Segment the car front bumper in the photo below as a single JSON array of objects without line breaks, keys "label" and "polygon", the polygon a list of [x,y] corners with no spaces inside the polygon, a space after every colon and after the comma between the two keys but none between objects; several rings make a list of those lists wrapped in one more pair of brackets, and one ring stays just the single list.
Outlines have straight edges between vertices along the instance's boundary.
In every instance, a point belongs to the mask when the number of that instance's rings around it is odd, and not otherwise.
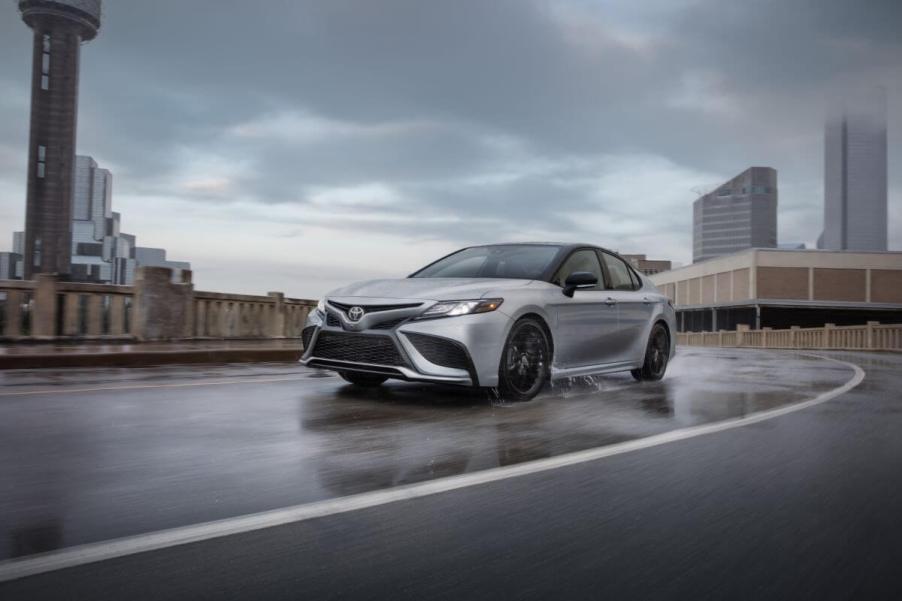
[{"label": "car front bumper", "polygon": [[305,348],[300,362],[306,366],[333,370],[381,374],[396,379],[473,386],[496,386],[501,353],[510,325],[510,318],[500,311],[479,314],[423,320],[406,321],[390,329],[378,329],[378,324],[369,329],[350,331],[337,311],[328,321],[324,314],[314,311],[308,316],[304,331]]}]

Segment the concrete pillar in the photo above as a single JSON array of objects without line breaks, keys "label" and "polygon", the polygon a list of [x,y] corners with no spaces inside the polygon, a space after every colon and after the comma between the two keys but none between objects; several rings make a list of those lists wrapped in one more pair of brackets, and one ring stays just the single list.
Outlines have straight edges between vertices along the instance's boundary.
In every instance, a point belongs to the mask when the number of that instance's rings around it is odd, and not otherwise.
[{"label": "concrete pillar", "polygon": [[739,347],[743,346],[744,340],[744,333],[749,331],[750,327],[746,324],[738,324],[736,330],[736,346]]},{"label": "concrete pillar", "polygon": [[866,349],[875,349],[876,347],[875,342],[874,327],[881,324],[877,321],[868,321],[866,324],[867,329],[866,336]]},{"label": "concrete pillar", "polygon": [[125,297],[120,295],[112,295],[109,310],[109,335],[122,335],[126,333],[125,314]]},{"label": "concrete pillar", "polygon": [[79,328],[80,300],[80,294],[74,293],[67,293],[64,298],[63,329],[62,335],[67,336],[76,336],[80,334]]},{"label": "concrete pillar", "polygon": [[90,336],[98,336],[103,334],[103,321],[102,317],[103,309],[103,296],[98,294],[91,294],[88,298],[86,328],[86,334]]},{"label": "concrete pillar", "polygon": [[798,348],[800,343],[799,344],[798,334],[801,326],[790,326],[790,346],[793,348]]},{"label": "concrete pillar", "polygon": [[22,318],[21,311],[21,306],[24,294],[19,290],[10,290],[6,293],[3,335],[9,337],[16,337],[21,335]]},{"label": "concrete pillar", "polygon": [[232,337],[232,329],[233,319],[232,314],[234,310],[234,306],[232,302],[223,301],[220,305],[220,335],[224,338]]},{"label": "concrete pillar", "polygon": [[255,337],[260,337],[264,336],[263,326],[264,306],[259,303],[254,303],[252,306],[252,320],[251,335]]},{"label": "concrete pillar", "polygon": [[286,309],[284,301],[284,293],[278,292],[269,292],[268,296],[273,299],[266,331],[268,337],[277,338],[285,336],[286,314]]},{"label": "concrete pillar", "polygon": [[33,306],[31,316],[31,335],[37,337],[51,337],[57,335],[57,319],[59,311],[57,293],[57,274],[41,274],[35,275],[35,286],[33,296]]},{"label": "concrete pillar", "polygon": [[831,348],[834,341],[834,336],[835,324],[829,323],[825,323],[823,331],[822,348]]},{"label": "concrete pillar", "polygon": [[206,329],[207,333],[207,336],[214,337],[220,337],[220,323],[221,301],[211,301],[208,306],[207,325]]},{"label": "concrete pillar", "polygon": [[172,283],[172,270],[164,267],[141,267],[137,270],[134,287],[133,332],[138,340],[168,340],[189,337],[193,323],[193,285],[189,283]]},{"label": "concrete pillar", "polygon": [[206,331],[207,319],[207,301],[198,300],[195,304],[195,336],[202,337],[207,335]]}]

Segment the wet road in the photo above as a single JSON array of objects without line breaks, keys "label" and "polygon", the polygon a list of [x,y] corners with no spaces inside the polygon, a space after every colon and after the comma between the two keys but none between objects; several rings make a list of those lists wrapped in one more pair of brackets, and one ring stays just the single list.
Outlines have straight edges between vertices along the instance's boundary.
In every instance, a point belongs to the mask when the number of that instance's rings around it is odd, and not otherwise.
[{"label": "wet road", "polygon": [[[902,358],[896,355],[843,355],[869,372],[863,385],[828,403],[755,425],[556,470],[331,517],[95,564],[0,585],[11,594],[52,594],[61,584],[97,598],[114,591],[191,598],[233,596],[288,598],[303,592],[329,597],[433,598],[595,596],[606,594],[664,598],[727,596],[753,598],[794,590],[796,598],[849,598],[844,594],[900,585],[891,568],[901,559],[902,436]],[[6,555],[20,555],[548,457],[742,415],[810,398],[850,379],[848,367],[788,352],[684,350],[662,383],[640,385],[620,376],[577,382],[549,391],[533,403],[503,407],[482,395],[399,383],[377,392],[361,392],[341,384],[339,380],[292,366],[4,373],[0,401],[0,522]]]},{"label": "wet road", "polygon": [[292,365],[157,368],[140,370],[57,370],[0,374],[0,448],[6,460],[0,463],[0,558],[21,555],[384,488],[582,450],[699,423],[729,418],[814,396],[849,379],[846,368],[808,357],[732,351],[690,350],[675,359],[668,377],[660,383],[636,384],[629,375],[581,380],[556,387],[532,403],[502,406],[483,393],[398,382],[376,391],[355,389],[330,373]]}]

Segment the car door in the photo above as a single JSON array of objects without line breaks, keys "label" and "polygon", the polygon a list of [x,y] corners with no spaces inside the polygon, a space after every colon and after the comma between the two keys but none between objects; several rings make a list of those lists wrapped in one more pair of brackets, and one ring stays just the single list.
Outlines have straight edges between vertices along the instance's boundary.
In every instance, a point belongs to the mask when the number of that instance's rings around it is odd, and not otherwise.
[{"label": "car door", "polygon": [[616,334],[611,337],[610,343],[612,347],[617,349],[617,356],[614,361],[627,361],[634,362],[641,361],[644,356],[647,340],[647,329],[654,309],[654,305],[648,294],[641,291],[641,280],[631,267],[621,258],[604,251],[599,251],[608,282],[608,294],[616,301],[618,309],[618,326]]},{"label": "car door", "polygon": [[557,324],[555,340],[555,363],[564,368],[569,368],[603,364],[614,360],[612,350],[603,343],[610,332],[616,329],[618,320],[617,307],[605,289],[604,277],[599,258],[594,249],[577,249],[571,253],[551,281],[562,286],[569,275],[575,272],[592,272],[598,279],[598,283],[594,288],[576,290],[571,298],[562,294],[552,305],[556,312]]}]

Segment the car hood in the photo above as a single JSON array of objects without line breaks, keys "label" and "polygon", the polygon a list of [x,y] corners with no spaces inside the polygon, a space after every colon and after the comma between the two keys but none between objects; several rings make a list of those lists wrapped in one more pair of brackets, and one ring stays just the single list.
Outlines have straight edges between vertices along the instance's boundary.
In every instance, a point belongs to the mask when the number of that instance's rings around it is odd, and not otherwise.
[{"label": "car hood", "polygon": [[327,294],[328,298],[336,299],[344,297],[364,297],[378,299],[458,300],[480,298],[489,293],[528,286],[533,280],[476,278],[406,278],[402,279],[384,279],[359,282],[333,291]]}]

